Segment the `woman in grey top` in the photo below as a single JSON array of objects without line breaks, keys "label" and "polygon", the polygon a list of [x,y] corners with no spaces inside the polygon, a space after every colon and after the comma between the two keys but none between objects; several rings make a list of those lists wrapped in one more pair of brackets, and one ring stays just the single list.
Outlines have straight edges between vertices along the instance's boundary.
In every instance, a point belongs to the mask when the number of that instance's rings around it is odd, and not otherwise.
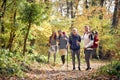
[{"label": "woman in grey top", "polygon": [[63,65],[65,64],[65,55],[67,54],[67,50],[68,38],[60,29],[58,32],[59,36],[58,37],[59,47],[59,51]]},{"label": "woman in grey top", "polygon": [[49,64],[50,54],[52,54],[54,55],[54,63],[55,65],[56,58],[57,46],[57,36],[56,32],[52,32],[52,34],[49,39],[49,44],[50,48],[48,52],[48,62]]}]

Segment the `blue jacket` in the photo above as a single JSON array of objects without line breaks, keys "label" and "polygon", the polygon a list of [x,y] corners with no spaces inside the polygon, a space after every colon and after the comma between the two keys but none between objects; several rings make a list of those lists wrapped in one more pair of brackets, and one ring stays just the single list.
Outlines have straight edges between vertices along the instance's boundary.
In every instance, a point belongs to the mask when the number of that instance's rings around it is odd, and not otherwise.
[{"label": "blue jacket", "polygon": [[69,36],[70,49],[73,50],[79,50],[80,48],[80,44],[77,44],[77,41],[81,42],[81,38],[80,35],[77,34],[76,36],[72,34]]}]

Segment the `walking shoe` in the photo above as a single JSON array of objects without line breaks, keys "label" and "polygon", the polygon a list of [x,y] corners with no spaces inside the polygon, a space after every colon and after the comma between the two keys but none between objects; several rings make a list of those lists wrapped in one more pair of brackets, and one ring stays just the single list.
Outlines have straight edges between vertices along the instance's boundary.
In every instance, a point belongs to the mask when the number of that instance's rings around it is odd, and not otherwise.
[{"label": "walking shoe", "polygon": [[81,71],[80,67],[78,67],[78,70]]},{"label": "walking shoe", "polygon": [[86,72],[88,70],[91,70],[91,68],[86,68]]},{"label": "walking shoe", "polygon": [[72,69],[75,70],[75,68]]}]

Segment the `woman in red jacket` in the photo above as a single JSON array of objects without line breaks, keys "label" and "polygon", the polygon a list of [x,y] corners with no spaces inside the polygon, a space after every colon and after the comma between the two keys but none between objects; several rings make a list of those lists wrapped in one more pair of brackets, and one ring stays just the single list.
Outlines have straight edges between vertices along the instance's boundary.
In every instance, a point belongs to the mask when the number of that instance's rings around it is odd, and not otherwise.
[{"label": "woman in red jacket", "polygon": [[94,33],[94,40],[93,47],[92,45],[93,51],[92,58],[98,59],[97,51],[99,39],[98,38],[98,32],[96,30]]}]

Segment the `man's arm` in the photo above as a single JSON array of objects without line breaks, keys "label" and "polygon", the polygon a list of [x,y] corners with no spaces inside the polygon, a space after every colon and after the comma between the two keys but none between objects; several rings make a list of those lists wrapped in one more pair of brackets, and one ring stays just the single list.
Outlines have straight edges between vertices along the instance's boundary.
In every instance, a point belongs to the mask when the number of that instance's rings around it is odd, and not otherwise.
[{"label": "man's arm", "polygon": [[72,36],[69,36],[69,41],[68,39],[70,46],[72,44],[71,37]]},{"label": "man's arm", "polygon": [[81,40],[81,37],[79,35],[78,38],[77,44],[80,44]]},{"label": "man's arm", "polygon": [[79,36],[79,40],[77,41],[81,42],[81,36]]}]

